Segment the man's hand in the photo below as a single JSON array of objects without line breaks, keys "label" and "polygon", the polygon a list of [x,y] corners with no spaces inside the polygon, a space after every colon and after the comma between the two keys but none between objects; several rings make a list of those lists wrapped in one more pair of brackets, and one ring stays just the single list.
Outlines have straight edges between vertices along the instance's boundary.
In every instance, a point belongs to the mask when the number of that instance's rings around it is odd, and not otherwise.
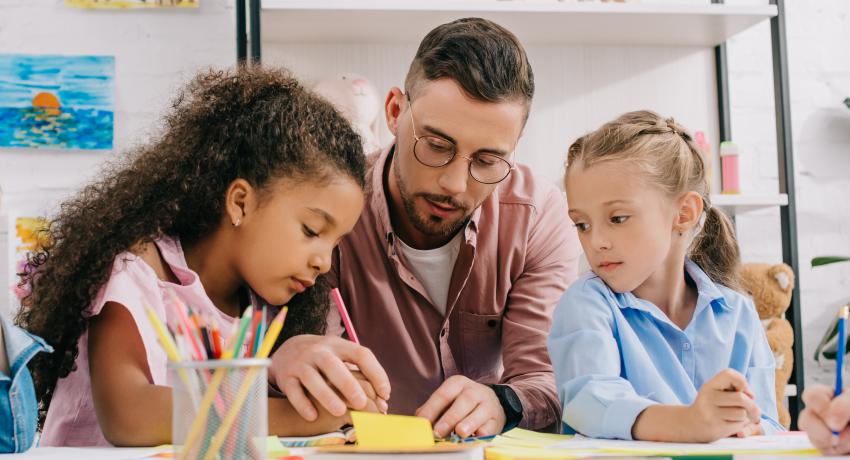
[{"label": "man's hand", "polygon": [[435,436],[440,437],[446,437],[453,431],[460,436],[464,437],[473,436],[488,436],[500,433],[506,421],[505,413],[495,393],[490,387],[473,381],[467,377],[456,375],[447,379],[417,411],[416,415],[429,419],[433,425]]},{"label": "man's hand", "polygon": [[[309,335],[301,335],[289,339],[280,346],[273,355],[270,371],[270,381],[278,386],[301,416],[308,421],[314,421],[318,415],[316,407],[308,397],[307,393],[331,414],[338,417],[345,415],[348,409],[361,410],[367,409],[373,399],[369,397],[361,382],[367,382],[374,391],[377,398],[384,402],[383,411],[390,396],[390,384],[387,374],[370,350],[340,337]],[[347,363],[353,364],[360,372],[360,380],[352,371]],[[374,405],[379,411],[383,408],[378,402]]]}]

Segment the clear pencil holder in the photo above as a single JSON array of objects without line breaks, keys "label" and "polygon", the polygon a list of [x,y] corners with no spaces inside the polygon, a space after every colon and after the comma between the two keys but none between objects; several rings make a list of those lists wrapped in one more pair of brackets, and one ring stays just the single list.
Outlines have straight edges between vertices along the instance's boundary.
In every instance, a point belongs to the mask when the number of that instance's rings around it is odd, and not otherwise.
[{"label": "clear pencil holder", "polygon": [[172,441],[176,458],[196,460],[266,459],[266,451],[268,394],[267,371],[270,363],[269,359],[239,359],[235,360],[188,361],[169,364],[169,381],[172,386],[173,401],[172,426]]}]

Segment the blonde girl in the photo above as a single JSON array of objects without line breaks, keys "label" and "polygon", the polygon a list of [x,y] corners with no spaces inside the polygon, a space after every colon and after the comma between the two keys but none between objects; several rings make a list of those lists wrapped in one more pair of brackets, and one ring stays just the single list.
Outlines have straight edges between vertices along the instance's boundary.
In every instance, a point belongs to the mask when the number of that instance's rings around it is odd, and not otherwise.
[{"label": "blonde girl", "polygon": [[629,112],[575,141],[569,149],[565,181],[570,213],[591,269],[568,289],[556,308],[549,345],[562,407],[563,430],[593,437],[683,442],[708,442],[728,436],[743,436],[779,431],[774,396],[774,361],[752,301],[738,290],[739,252],[731,223],[711,202],[702,156],[684,127],[651,111]]}]

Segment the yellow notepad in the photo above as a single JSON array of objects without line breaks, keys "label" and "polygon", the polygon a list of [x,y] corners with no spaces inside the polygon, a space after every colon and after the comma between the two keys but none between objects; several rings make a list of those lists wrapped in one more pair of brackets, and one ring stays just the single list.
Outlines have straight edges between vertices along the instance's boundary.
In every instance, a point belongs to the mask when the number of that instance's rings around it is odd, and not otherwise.
[{"label": "yellow notepad", "polygon": [[357,445],[366,448],[391,449],[426,449],[434,446],[433,431],[429,420],[421,417],[379,414],[353,411],[351,416],[357,438]]},{"label": "yellow notepad", "polygon": [[460,451],[480,447],[480,443],[465,443],[459,444],[435,442],[430,421],[421,417],[379,414],[352,411],[351,415],[357,439],[357,445],[331,446],[318,448],[319,452],[348,452],[393,454],[406,453],[426,453]]}]

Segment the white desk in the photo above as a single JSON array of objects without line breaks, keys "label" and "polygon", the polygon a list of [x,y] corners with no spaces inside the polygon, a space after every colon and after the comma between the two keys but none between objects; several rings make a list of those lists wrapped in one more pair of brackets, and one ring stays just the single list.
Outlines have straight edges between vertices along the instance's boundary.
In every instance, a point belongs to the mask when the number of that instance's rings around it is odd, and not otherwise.
[{"label": "white desk", "polygon": [[[143,459],[155,450],[148,448],[36,448],[23,454],[9,455],[0,455],[0,458],[19,459],[67,460],[139,460]],[[841,459],[850,460],[850,456],[836,457],[782,456],[781,460]],[[765,456],[745,455],[735,457],[736,460],[776,460],[777,456]],[[444,454],[430,454],[425,456],[411,455],[402,457],[418,460],[426,458],[430,459],[445,458],[450,458],[441,456]],[[367,457],[380,460],[395,460],[401,456],[395,455],[371,455]],[[347,458],[353,460],[367,458],[363,455],[339,454],[332,457],[337,458]],[[314,457],[308,454],[301,453],[307,459]],[[299,449],[293,449],[292,454],[299,454]],[[329,458],[325,456],[315,456],[319,458]]]},{"label": "white desk", "polygon": [[[9,455],[0,455],[0,458],[19,459],[64,460],[138,460],[151,459],[152,455],[159,451],[151,448],[35,448],[23,454]],[[325,460],[362,460],[366,459],[389,460],[395,460],[401,457],[408,460],[456,460],[483,459],[483,449],[476,450],[477,456],[472,451],[432,454],[386,455],[344,454],[313,454],[313,449],[305,448],[295,449],[290,449],[290,455],[297,455],[302,456],[306,459]]]},{"label": "white desk", "polygon": [[132,460],[143,459],[147,455],[155,451],[150,448],[35,448],[21,454],[4,455],[0,454],[0,458],[18,459],[85,460]]}]

